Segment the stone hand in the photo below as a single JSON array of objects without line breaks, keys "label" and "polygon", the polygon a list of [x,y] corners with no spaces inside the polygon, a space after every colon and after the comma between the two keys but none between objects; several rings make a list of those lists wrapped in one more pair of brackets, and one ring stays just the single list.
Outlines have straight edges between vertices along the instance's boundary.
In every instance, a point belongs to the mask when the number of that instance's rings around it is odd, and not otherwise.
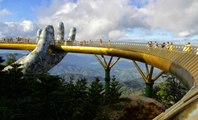
[{"label": "stone hand", "polygon": [[[57,43],[63,43],[64,41],[64,25],[61,21],[58,25],[57,36],[56,34],[56,39],[55,41],[54,34],[54,30],[53,26],[49,25],[45,27],[41,30],[38,30],[37,34],[37,38],[36,43],[37,41],[37,47],[31,52],[26,56],[22,57],[22,58],[15,62],[16,63],[21,65],[20,68],[24,69],[21,71],[25,74],[29,72],[33,73],[34,74],[40,74],[45,73],[48,71],[62,60],[66,54],[65,52],[57,51],[50,49],[50,45],[54,45]],[[73,32],[74,36],[73,38],[68,38],[69,41],[69,39],[74,40],[76,32]],[[7,70],[10,67],[6,67]],[[76,28],[71,28],[74,29]],[[71,32],[70,34],[72,34]]]}]

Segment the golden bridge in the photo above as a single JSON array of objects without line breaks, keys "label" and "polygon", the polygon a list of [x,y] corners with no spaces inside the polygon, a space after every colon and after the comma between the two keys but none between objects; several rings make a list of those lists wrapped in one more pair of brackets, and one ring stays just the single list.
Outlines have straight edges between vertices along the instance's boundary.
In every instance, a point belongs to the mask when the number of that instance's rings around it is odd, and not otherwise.
[{"label": "golden bridge", "polygon": [[[112,42],[109,47],[107,43],[99,44],[99,41],[79,41],[69,42],[64,44],[66,45],[56,43],[56,45],[50,45],[51,49],[60,51],[65,52],[77,53],[94,54],[97,59],[103,66],[107,74],[110,70],[117,62],[121,58],[131,59],[135,66],[145,81],[146,85],[146,89],[152,89],[152,86],[155,80],[157,80],[164,72],[168,72],[179,79],[189,90],[187,94],[178,102],[155,118],[155,120],[161,120],[184,119],[190,119],[194,114],[198,119],[198,54],[197,56],[198,51],[198,47],[192,45],[189,52],[183,51],[185,45],[174,45],[172,50],[168,50],[164,48],[160,48],[149,47],[144,43],[120,42]],[[35,41],[28,40],[28,43],[21,43],[16,41],[12,41],[9,43],[2,40],[0,44],[0,49],[28,50],[32,50],[36,48],[37,44],[36,45]],[[146,70],[145,74],[141,69],[136,61],[140,62],[145,63]],[[155,76],[153,76],[153,69],[158,67],[161,71]],[[109,61],[106,60],[104,55],[111,56]],[[118,58],[115,62],[111,63],[114,56]],[[97,56],[101,54],[101,59]],[[147,92],[147,96],[151,95]]]}]

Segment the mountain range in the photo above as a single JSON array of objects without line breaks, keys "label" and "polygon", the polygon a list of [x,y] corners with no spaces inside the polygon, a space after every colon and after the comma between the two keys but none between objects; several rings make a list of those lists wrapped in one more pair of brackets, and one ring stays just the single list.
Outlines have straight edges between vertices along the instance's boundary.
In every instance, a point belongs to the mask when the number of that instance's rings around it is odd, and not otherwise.
[{"label": "mountain range", "polygon": [[[65,79],[66,80],[70,80],[71,78],[75,80],[83,78],[85,78],[89,80],[94,80],[97,76],[104,84],[104,77],[105,73],[104,69],[100,63],[98,62],[94,56],[95,55],[85,54],[80,54],[68,53],[63,59],[61,62],[51,69],[50,69],[48,73],[52,75],[57,75]],[[145,85],[144,81],[139,73],[134,66],[131,60],[125,59],[124,60],[123,58],[119,60],[112,69],[111,72],[111,77],[114,76],[120,83],[125,85],[130,88],[137,89],[144,87]],[[17,59],[28,53],[26,52],[22,53],[18,53],[17,55]],[[2,59],[6,59],[7,52],[4,53],[0,52],[0,56],[1,56],[4,58]],[[143,63],[138,63],[141,69],[142,67],[143,71],[145,71],[144,67],[145,68]],[[109,57],[106,57],[107,61],[109,60]],[[112,61],[116,60],[118,58],[114,58]],[[156,70],[155,73],[156,73],[160,70]]]}]

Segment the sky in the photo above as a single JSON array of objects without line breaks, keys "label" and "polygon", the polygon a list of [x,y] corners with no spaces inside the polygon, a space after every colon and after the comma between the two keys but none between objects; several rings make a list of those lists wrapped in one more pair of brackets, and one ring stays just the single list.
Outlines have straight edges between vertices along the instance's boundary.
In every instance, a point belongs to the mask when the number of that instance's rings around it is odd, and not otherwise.
[{"label": "sky", "polygon": [[36,37],[36,32],[39,28],[43,29],[42,28],[47,25],[53,25],[56,30],[57,24],[62,21],[65,27],[66,38],[70,28],[75,26],[77,29],[76,40],[97,40],[101,38],[104,40],[121,41],[131,41],[140,42],[155,41],[164,42],[169,41],[177,43],[183,43],[190,42],[194,44],[198,45],[198,1],[196,0],[0,0],[0,38],[17,37],[23,37],[35,39]]}]

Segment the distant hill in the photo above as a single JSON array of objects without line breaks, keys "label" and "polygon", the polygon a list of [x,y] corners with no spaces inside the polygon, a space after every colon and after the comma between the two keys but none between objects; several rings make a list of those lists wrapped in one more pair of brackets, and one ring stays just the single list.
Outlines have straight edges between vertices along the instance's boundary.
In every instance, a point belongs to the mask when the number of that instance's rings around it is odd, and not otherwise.
[{"label": "distant hill", "polygon": [[[79,54],[67,54],[65,58],[57,65],[49,71],[50,74],[55,75],[61,76],[63,78],[67,80],[71,78],[71,77],[76,80],[84,77],[88,79],[89,80],[94,80],[96,76],[97,77],[104,82],[104,74],[105,74],[104,70],[100,64],[95,58],[93,55]],[[115,76],[118,81],[119,81],[124,85],[126,84],[127,87],[131,87],[134,89],[136,89],[144,87],[144,82],[142,78],[135,68],[134,69],[133,63],[129,60],[124,59],[120,59],[120,61],[112,68],[111,72],[111,76]],[[143,68],[143,64],[139,66],[142,66]]]},{"label": "distant hill", "polygon": [[[65,58],[57,65],[49,71],[50,74],[57,75],[61,75],[67,73],[72,74],[81,74],[85,76],[100,77],[104,77],[104,70],[100,64],[95,58],[93,55],[88,55],[82,54],[84,55],[74,54],[67,54]],[[128,80],[134,80],[141,77],[139,73],[133,67],[133,63],[128,60],[121,59],[112,69],[111,72],[111,76],[115,75],[114,76],[118,79],[117,80],[125,81]]]},{"label": "distant hill", "polygon": [[[0,53],[0,55],[3,59],[4,60],[8,59],[7,58],[7,55],[10,53]],[[24,56],[26,54],[24,53],[25,54],[19,53],[17,53],[16,59],[18,59]],[[6,61],[4,61],[4,62],[5,62]]]},{"label": "distant hill", "polygon": [[[104,74],[105,74],[104,70],[98,61],[97,61],[93,55],[83,54],[72,54],[70,53],[66,55],[62,61],[50,70],[49,69],[49,74],[53,75],[57,75],[65,79],[66,80],[70,80],[70,78],[73,78],[75,80],[82,78],[86,78],[89,80],[94,80],[96,76],[97,77],[103,82],[104,82]],[[120,59],[120,61],[112,68],[111,72],[111,76],[115,76],[117,80],[121,82],[122,84],[132,88],[135,89],[141,88],[145,85],[143,80],[139,73],[136,69],[131,61],[131,60],[124,59]],[[8,53],[2,53],[1,51],[0,56],[2,56],[5,60]],[[25,55],[27,53],[18,53],[17,58],[17,59]],[[144,69],[144,64],[139,63],[140,67]]]}]

